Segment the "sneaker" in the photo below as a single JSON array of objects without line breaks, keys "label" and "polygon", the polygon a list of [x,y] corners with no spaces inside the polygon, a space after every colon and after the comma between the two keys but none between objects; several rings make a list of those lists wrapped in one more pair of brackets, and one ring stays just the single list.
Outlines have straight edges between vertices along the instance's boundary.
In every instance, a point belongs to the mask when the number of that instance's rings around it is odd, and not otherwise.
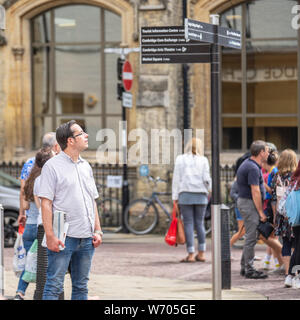
[{"label": "sneaker", "polygon": [[295,289],[300,289],[300,281],[299,276],[298,278],[297,276],[293,278],[292,281],[292,288]]},{"label": "sneaker", "polygon": [[263,265],[263,269],[265,270],[269,270],[271,266],[270,265],[270,261],[266,260],[264,260]]},{"label": "sneaker", "polygon": [[293,283],[293,276],[291,275],[287,275],[284,282],[285,287],[289,288],[292,287]]},{"label": "sneaker", "polygon": [[24,300],[24,299],[20,294],[16,294],[16,296],[12,299],[15,300]]},{"label": "sneaker", "polygon": [[279,275],[284,275],[285,273],[285,266],[283,265],[278,265],[280,264],[276,265],[275,264],[275,269],[268,273],[272,274]]},{"label": "sneaker", "polygon": [[268,277],[268,275],[264,273],[257,270],[253,270],[251,271],[250,271],[246,273],[245,272],[245,277],[249,279],[264,279]]}]

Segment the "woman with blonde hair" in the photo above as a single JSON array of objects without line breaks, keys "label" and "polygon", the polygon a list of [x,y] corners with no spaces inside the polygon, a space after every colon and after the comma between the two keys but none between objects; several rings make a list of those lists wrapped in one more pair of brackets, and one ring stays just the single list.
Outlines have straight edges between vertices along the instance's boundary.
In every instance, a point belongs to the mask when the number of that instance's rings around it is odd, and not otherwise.
[{"label": "woman with blonde hair", "polygon": [[[179,207],[183,218],[188,256],[180,261],[183,262],[194,262],[196,261],[205,262],[205,257],[206,246],[205,237],[204,218],[207,204],[208,204],[208,194],[211,188],[211,180],[208,159],[203,156],[201,139],[193,138],[186,145],[184,154],[180,155],[176,158],[173,175],[172,190],[172,198]],[[194,238],[194,226],[197,232],[198,248],[198,254],[195,255]]]},{"label": "woman with blonde hair", "polygon": [[[296,154],[293,150],[289,149],[285,149],[280,155],[277,166],[278,172],[274,176],[271,183],[271,198],[272,202],[276,202],[276,209],[280,199],[283,194],[283,190],[287,188],[291,181],[292,176],[295,171],[297,167],[297,158]],[[280,214],[275,210],[274,224],[275,230],[275,234],[282,237],[282,257],[284,262],[285,268],[285,287],[292,287],[292,275],[288,274],[291,255],[292,248],[293,244],[293,234],[291,226],[288,221],[287,218]]]}]

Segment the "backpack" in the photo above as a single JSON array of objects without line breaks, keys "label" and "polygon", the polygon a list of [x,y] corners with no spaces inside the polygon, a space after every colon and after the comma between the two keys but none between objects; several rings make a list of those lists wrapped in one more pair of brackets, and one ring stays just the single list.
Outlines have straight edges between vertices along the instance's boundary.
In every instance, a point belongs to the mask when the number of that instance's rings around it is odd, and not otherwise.
[{"label": "backpack", "polygon": [[[281,179],[280,174],[277,175],[276,186],[276,194],[277,200],[276,207],[277,211],[279,206],[280,201],[287,191],[289,187],[289,181],[286,179],[284,183],[283,183]],[[278,184],[279,181],[279,186]]]},{"label": "backpack", "polygon": [[292,190],[288,195],[285,202],[286,215],[291,226],[295,226],[300,225],[300,190]]},{"label": "backpack", "polygon": [[276,209],[279,214],[285,216],[283,217],[287,217],[286,207],[285,206],[288,195],[294,190],[297,184],[296,183],[293,185],[290,183],[286,190],[284,194],[280,199],[278,197],[276,205]]}]

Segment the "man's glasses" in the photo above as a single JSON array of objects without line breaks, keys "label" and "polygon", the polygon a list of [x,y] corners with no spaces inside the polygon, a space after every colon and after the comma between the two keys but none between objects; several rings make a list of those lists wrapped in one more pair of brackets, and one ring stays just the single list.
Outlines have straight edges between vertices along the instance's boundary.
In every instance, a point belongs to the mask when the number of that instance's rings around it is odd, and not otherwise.
[{"label": "man's glasses", "polygon": [[84,134],[86,133],[83,131],[82,132],[74,136],[71,137],[75,138]]}]

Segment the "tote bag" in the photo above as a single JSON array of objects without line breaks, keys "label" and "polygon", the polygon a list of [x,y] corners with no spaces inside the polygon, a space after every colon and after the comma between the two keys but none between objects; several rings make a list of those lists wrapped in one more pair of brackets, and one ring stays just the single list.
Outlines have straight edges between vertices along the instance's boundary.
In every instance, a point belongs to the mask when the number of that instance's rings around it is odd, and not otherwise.
[{"label": "tote bag", "polygon": [[177,205],[175,203],[177,215],[177,230],[176,243],[178,244],[182,244],[182,245],[186,243],[186,239],[185,234],[183,220],[182,222],[180,211]]}]

